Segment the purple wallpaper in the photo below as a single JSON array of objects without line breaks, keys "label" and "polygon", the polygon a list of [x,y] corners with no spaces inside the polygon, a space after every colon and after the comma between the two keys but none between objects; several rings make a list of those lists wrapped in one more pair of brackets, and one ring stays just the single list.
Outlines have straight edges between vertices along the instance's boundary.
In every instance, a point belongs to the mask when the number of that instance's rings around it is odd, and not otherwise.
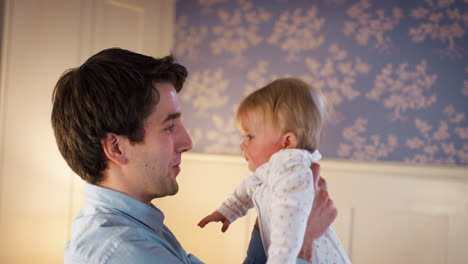
[{"label": "purple wallpaper", "polygon": [[188,67],[190,74],[181,96],[184,109],[184,121],[194,140],[194,151],[213,153],[238,154],[241,137],[234,120],[235,109],[245,95],[278,77],[291,76],[299,77],[322,90],[335,112],[325,130],[320,147],[323,157],[369,161],[377,160],[431,164],[445,164],[468,165],[468,0],[412,1],[329,0],[267,0],[259,1],[237,0],[178,0],[176,8],[176,36],[173,50],[179,61]]}]

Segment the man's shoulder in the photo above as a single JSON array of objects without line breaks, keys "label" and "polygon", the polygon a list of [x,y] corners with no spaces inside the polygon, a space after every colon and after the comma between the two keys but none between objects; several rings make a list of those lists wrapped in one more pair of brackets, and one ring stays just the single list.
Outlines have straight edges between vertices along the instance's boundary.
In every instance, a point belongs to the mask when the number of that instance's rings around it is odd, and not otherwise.
[{"label": "man's shoulder", "polygon": [[132,221],[123,215],[116,213],[106,212],[108,213],[89,214],[81,215],[76,218],[72,225],[72,235],[70,240],[66,245],[64,252],[65,256],[65,263],[108,263],[108,260],[114,255],[117,250],[124,250],[138,245],[151,244],[150,241],[154,244],[158,241],[155,234],[146,227],[137,221]]},{"label": "man's shoulder", "polygon": [[132,227],[120,228],[116,226],[109,227],[103,227],[95,230],[90,234],[85,235],[80,239],[73,239],[68,242],[65,248],[65,264],[91,263],[96,264],[126,264],[131,263],[135,264],[154,263],[183,263],[174,254],[174,252],[170,251],[167,242],[162,238],[157,236],[150,232],[146,232],[140,228]]},{"label": "man's shoulder", "polygon": [[65,258],[65,263],[107,263],[109,258],[113,255],[118,248],[125,245],[127,241],[142,239],[145,239],[135,227],[124,225],[124,221],[118,221],[119,216],[116,214],[114,219],[97,216],[88,216],[80,219],[76,219],[72,226],[72,236],[66,245],[64,250]]}]

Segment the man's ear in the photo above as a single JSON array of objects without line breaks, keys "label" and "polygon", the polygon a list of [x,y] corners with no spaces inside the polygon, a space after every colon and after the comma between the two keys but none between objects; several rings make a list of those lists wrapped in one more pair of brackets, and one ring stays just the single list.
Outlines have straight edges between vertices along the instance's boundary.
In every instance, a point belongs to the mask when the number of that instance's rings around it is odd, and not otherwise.
[{"label": "man's ear", "polygon": [[283,148],[296,148],[298,144],[296,135],[295,134],[291,132],[288,132],[284,134],[281,139]]},{"label": "man's ear", "polygon": [[123,165],[128,163],[128,159],[125,146],[129,143],[127,138],[122,136],[117,135],[113,133],[107,133],[105,138],[101,140],[101,145],[106,156],[110,161],[119,165]]}]

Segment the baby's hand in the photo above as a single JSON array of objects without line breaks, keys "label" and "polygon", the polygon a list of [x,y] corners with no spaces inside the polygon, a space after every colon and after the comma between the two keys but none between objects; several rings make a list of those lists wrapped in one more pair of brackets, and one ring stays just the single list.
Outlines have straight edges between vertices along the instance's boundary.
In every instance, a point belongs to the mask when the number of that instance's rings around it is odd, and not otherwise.
[{"label": "baby's hand", "polygon": [[207,224],[211,222],[222,222],[223,224],[221,231],[224,232],[227,230],[230,224],[230,223],[226,218],[226,217],[219,212],[217,211],[216,211],[202,219],[198,224],[198,226],[200,226],[202,228]]}]

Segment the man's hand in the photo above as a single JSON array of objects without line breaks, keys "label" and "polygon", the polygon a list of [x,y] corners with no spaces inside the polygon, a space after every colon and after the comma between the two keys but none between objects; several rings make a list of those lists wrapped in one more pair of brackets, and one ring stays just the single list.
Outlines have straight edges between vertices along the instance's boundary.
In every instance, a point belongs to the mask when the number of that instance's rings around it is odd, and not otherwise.
[{"label": "man's hand", "polygon": [[[327,183],[320,175],[320,165],[317,163],[312,164],[312,169],[314,176],[314,182],[317,177],[317,185],[311,213],[308,220],[308,229],[311,229],[306,231],[306,236],[309,235],[315,239],[323,235],[328,228],[335,219],[337,215],[337,210],[329,196],[327,185]],[[307,231],[311,231],[311,233],[307,234]]]},{"label": "man's hand", "polygon": [[303,244],[298,256],[298,257],[307,261],[312,262],[312,252],[314,240],[323,235],[337,216],[337,210],[334,205],[328,194],[326,181],[320,176],[320,165],[314,162],[311,167],[312,169],[314,179],[315,195],[310,215],[309,216],[306,230]]},{"label": "man's hand", "polygon": [[211,222],[222,222],[223,224],[221,231],[224,232],[227,230],[230,224],[230,223],[226,218],[226,217],[219,212],[217,211],[216,211],[202,219],[198,224],[198,226],[200,226],[202,228],[207,224]]}]

